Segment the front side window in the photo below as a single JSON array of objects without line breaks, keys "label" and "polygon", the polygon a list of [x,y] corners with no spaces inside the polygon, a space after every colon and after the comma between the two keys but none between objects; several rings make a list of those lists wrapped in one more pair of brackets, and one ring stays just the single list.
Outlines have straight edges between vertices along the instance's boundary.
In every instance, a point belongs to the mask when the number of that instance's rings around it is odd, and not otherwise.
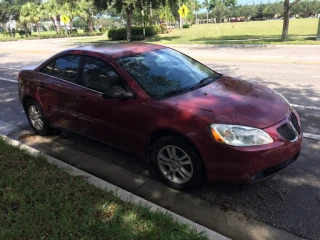
[{"label": "front side window", "polygon": [[125,90],[129,89],[127,85],[121,78],[113,69],[112,67],[103,61],[96,58],[90,57],[85,57],[85,60],[80,85],[94,90],[103,93],[116,86],[123,88]]},{"label": "front side window", "polygon": [[166,48],[125,57],[117,59],[117,62],[123,66],[129,73],[151,97],[156,98],[166,97],[195,89],[201,87],[210,83],[221,77],[221,75],[217,73],[185,55],[171,49]]},{"label": "front side window", "polygon": [[69,55],[56,59],[53,70],[52,75],[55,77],[74,83],[76,82],[77,74],[77,72],[80,60],[80,56],[76,55]]},{"label": "front side window", "polygon": [[41,72],[48,75],[52,75],[53,74],[53,70],[55,62],[56,61],[54,61],[50,63],[41,70]]}]

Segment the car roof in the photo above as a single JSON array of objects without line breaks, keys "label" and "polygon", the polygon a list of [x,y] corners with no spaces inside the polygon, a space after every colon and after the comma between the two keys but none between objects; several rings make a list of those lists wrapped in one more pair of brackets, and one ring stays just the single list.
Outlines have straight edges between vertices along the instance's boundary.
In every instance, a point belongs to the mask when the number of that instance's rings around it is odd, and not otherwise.
[{"label": "car roof", "polygon": [[152,51],[154,50],[166,48],[165,46],[158,45],[154,44],[150,44],[134,42],[127,42],[125,43],[111,43],[95,45],[87,46],[76,48],[70,50],[83,50],[87,51],[103,53],[108,55],[113,58],[118,58],[137,54]]}]

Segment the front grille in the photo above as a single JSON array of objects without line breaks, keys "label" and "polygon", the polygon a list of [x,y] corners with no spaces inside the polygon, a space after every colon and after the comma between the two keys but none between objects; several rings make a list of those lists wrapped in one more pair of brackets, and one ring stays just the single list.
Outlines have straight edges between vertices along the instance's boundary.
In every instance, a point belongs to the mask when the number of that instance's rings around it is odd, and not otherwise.
[{"label": "front grille", "polygon": [[295,113],[292,113],[291,116],[291,120],[292,124],[296,130],[299,134],[300,136],[300,128],[297,117],[296,117]]},{"label": "front grille", "polygon": [[277,128],[277,132],[285,139],[289,141],[294,141],[292,140],[296,139],[296,134],[294,130],[293,129],[290,124],[287,123],[281,126],[282,127]]}]

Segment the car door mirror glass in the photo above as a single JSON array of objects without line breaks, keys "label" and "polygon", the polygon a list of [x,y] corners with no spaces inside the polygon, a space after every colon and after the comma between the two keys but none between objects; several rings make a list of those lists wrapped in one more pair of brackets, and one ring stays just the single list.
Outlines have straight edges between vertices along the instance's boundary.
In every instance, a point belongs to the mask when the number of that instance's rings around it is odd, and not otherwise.
[{"label": "car door mirror glass", "polygon": [[118,86],[113,86],[115,87],[112,87],[103,93],[102,97],[104,98],[111,99],[130,99],[134,98],[134,95],[132,91],[125,91],[122,87]]}]

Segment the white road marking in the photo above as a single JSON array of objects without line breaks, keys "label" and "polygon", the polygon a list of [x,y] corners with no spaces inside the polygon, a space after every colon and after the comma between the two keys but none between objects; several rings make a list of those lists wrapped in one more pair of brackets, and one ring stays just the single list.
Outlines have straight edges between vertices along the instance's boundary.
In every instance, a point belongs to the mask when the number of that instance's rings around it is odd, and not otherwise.
[{"label": "white road marking", "polygon": [[19,71],[21,70],[17,68],[7,67],[1,67],[0,65],[0,69],[16,70]]},{"label": "white road marking", "polygon": [[0,80],[5,81],[16,83],[19,81],[16,80],[9,79],[5,78],[1,78],[0,76]]},{"label": "white road marking", "polygon": [[316,140],[319,140],[320,142],[320,135],[305,133],[303,133],[303,138],[308,138]]},{"label": "white road marking", "polygon": [[320,110],[320,107],[312,106],[308,106],[293,104],[290,105],[293,107],[300,108],[309,109],[316,110]]},{"label": "white road marking", "polygon": [[320,78],[320,76],[309,76],[312,78]]}]

